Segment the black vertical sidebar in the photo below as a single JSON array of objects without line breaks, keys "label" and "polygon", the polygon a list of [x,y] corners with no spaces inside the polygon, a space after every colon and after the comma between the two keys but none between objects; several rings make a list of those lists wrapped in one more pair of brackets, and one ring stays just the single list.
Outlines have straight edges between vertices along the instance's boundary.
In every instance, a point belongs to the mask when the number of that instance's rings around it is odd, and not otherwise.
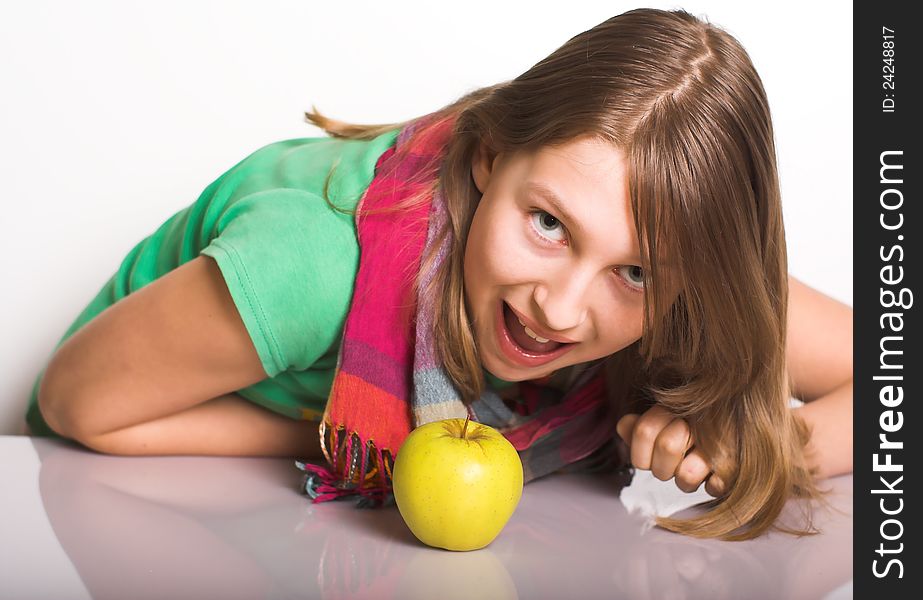
[{"label": "black vertical sidebar", "polygon": [[919,467],[923,434],[920,405],[923,400],[923,363],[919,350],[921,334],[919,300],[921,275],[920,244],[923,228],[919,211],[922,171],[918,112],[923,108],[917,79],[923,75],[920,53],[923,24],[911,15],[912,2],[858,0],[854,4],[853,38],[854,134],[853,168],[854,188],[854,594],[855,598],[921,598],[921,583],[919,511],[923,509],[919,493],[922,474]]}]

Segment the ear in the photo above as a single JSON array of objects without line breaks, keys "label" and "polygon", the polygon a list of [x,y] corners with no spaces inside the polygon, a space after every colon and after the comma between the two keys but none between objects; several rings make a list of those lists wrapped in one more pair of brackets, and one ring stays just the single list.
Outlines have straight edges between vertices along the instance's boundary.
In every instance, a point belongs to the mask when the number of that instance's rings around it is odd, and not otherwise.
[{"label": "ear", "polygon": [[478,190],[483,194],[487,188],[497,154],[482,141],[479,141],[476,146],[472,160],[472,167],[471,169],[472,177]]}]

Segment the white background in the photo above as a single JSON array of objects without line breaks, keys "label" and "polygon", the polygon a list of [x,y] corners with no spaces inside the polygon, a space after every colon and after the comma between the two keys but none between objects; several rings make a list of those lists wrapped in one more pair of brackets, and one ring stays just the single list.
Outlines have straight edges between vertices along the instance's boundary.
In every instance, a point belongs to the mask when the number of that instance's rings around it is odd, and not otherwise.
[{"label": "white background", "polygon": [[[19,433],[32,383],[68,326],[114,272],[127,252],[175,212],[194,201],[208,183],[255,149],[281,139],[322,135],[303,121],[303,111],[313,104],[330,117],[361,123],[394,122],[430,112],[472,89],[515,77],[576,34],[638,4],[623,2],[418,2],[265,0],[260,2],[173,0],[157,2],[86,0],[79,2],[33,0],[0,4],[0,146],[2,222],[0,318],[0,433]],[[838,300],[852,305],[852,18],[849,2],[699,2],[649,4],[659,8],[683,8],[727,29],[744,44],[763,80],[773,113],[782,185],[791,274]]]}]

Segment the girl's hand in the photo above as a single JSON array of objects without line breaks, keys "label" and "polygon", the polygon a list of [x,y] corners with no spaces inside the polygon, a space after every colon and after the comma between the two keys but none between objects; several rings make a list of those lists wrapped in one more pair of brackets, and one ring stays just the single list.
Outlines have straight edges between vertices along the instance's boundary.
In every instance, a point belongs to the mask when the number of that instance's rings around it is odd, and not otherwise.
[{"label": "girl's hand", "polygon": [[695,447],[691,432],[685,420],[676,417],[660,406],[654,406],[641,415],[628,413],[620,419],[617,425],[617,433],[630,448],[631,462],[635,468],[649,470],[658,479],[665,481],[674,478],[678,488],[687,493],[695,492],[704,481],[706,492],[716,498],[724,493],[724,484],[712,471],[705,458]]}]

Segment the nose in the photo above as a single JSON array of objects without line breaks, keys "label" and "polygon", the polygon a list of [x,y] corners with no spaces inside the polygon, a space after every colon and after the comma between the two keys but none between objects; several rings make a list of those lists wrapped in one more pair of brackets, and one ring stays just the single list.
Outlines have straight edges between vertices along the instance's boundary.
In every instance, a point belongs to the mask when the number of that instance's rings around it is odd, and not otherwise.
[{"label": "nose", "polygon": [[586,270],[565,269],[560,273],[541,282],[536,287],[534,293],[534,299],[541,312],[543,322],[549,329],[562,332],[576,328],[587,319],[590,288],[593,282],[593,274]]}]

